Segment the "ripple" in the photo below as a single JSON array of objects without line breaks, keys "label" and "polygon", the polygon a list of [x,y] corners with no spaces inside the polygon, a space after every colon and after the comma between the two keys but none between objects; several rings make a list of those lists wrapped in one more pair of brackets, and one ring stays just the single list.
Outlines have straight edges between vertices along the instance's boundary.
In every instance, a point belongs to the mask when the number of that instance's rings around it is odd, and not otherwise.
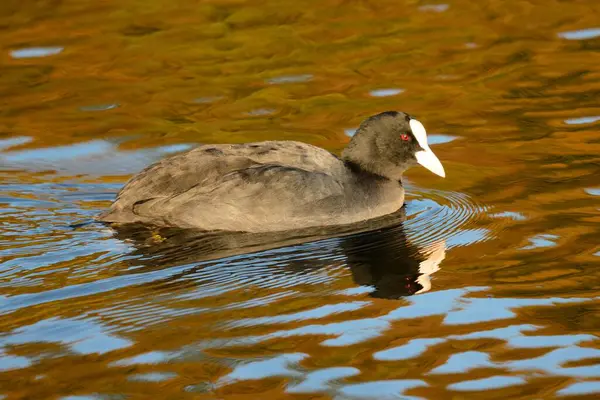
[{"label": "ripple", "polygon": [[370,91],[369,94],[374,97],[386,97],[395,96],[404,92],[404,89],[394,88],[387,88],[383,89],[378,89]]},{"label": "ripple", "polygon": [[447,11],[450,7],[449,4],[432,4],[428,5],[424,5],[419,7],[419,11],[428,12],[437,12],[439,13]]},{"label": "ripple", "polygon": [[445,238],[450,247],[467,245],[489,239],[491,232],[486,229],[460,230],[462,226],[468,222],[476,220],[485,216],[487,208],[474,202],[469,196],[461,193],[446,191],[438,191],[429,189],[415,188],[411,185],[407,185],[408,194],[411,199],[407,204],[407,213],[409,220],[406,225],[406,231],[411,234],[411,239],[422,246],[436,241],[441,238]]},{"label": "ripple", "polygon": [[32,137],[24,136],[19,136],[21,137],[16,137],[5,139],[0,139],[0,151],[2,151],[8,148],[12,147],[17,146],[31,142],[33,139]]},{"label": "ripple", "polygon": [[586,117],[583,117],[568,119],[564,121],[567,124],[572,125],[587,124],[591,124],[600,121],[600,116],[590,116]]},{"label": "ripple", "polygon": [[154,149],[159,153],[165,154],[169,154],[176,153],[186,151],[191,149],[193,146],[192,144],[182,143],[178,144],[176,144],[157,147]]},{"label": "ripple", "polygon": [[556,347],[574,346],[582,342],[592,341],[597,339],[597,337],[589,334],[576,334],[572,335],[550,335],[528,336],[517,336],[510,338],[508,342],[511,347],[518,348],[533,348]]},{"label": "ripple", "polygon": [[93,140],[85,142],[62,146],[8,151],[0,154],[0,161],[14,168],[24,169],[30,171],[45,171],[50,169],[63,174],[114,175],[128,175],[144,168],[149,164],[163,157],[167,154],[184,151],[193,148],[191,144],[183,143],[129,151],[119,149],[118,143],[105,140]]},{"label": "ripple", "polygon": [[527,220],[527,217],[521,213],[517,212],[507,211],[503,212],[501,212],[490,214],[488,215],[492,218],[509,218],[515,221],[522,221]]},{"label": "ripple", "polygon": [[584,189],[586,193],[587,193],[594,196],[600,196],[600,188],[588,188]]},{"label": "ripple", "polygon": [[[350,288],[339,291],[337,294],[344,296],[358,296],[366,294],[373,292],[375,288],[371,286],[360,286],[358,287]],[[600,251],[599,254],[600,256]]]},{"label": "ripple", "polygon": [[533,331],[539,328],[534,325],[529,325],[525,324],[523,325],[516,325],[484,331],[480,331],[468,334],[458,335],[453,335],[449,337],[452,339],[461,340],[480,339],[484,338],[489,339],[510,340],[511,338],[520,336],[524,332]]},{"label": "ripple", "polygon": [[135,374],[128,377],[128,381],[139,382],[163,382],[177,377],[177,374],[165,372],[150,372],[152,373]]},{"label": "ripple", "polygon": [[429,374],[456,374],[465,373],[478,368],[496,367],[494,363],[490,362],[490,358],[489,354],[477,351],[466,351],[468,352],[456,353],[451,355],[446,362],[446,363],[430,371]]},{"label": "ripple", "polygon": [[600,393],[600,381],[587,381],[585,382],[576,382],[558,391],[556,395],[563,396],[585,395],[587,394]]},{"label": "ripple", "polygon": [[522,246],[521,250],[530,250],[534,249],[541,248],[553,247],[557,245],[556,240],[559,239],[559,236],[551,234],[540,234],[535,236],[528,239],[531,244],[523,247]]},{"label": "ripple", "polygon": [[350,399],[376,399],[381,400],[396,399],[400,398],[408,400],[414,400],[419,398],[405,395],[404,392],[410,389],[429,386],[425,381],[414,379],[408,379],[404,380],[389,380],[377,381],[353,384],[342,386],[339,392],[343,396],[339,396],[334,397],[335,400]]},{"label": "ripple", "polygon": [[452,384],[448,386],[448,389],[458,391],[478,391],[498,389],[528,383],[524,378],[511,376],[496,376],[492,377],[475,380],[464,381]]},{"label": "ripple", "polygon": [[592,348],[582,348],[577,345],[582,342],[593,342],[599,338],[590,334],[571,335],[523,335],[523,332],[534,331],[539,328],[532,325],[515,325],[509,327],[460,335],[451,335],[447,339],[455,340],[496,339],[506,341],[509,348],[522,349],[529,349],[556,348],[537,358],[521,359],[513,361],[493,362],[483,355],[479,354],[471,354],[467,357],[459,353],[449,359],[447,363],[437,368],[435,373],[455,373],[456,368],[460,368],[458,363],[454,369],[455,357],[464,362],[463,356],[472,361],[472,365],[492,368],[505,369],[516,371],[526,371],[531,370],[545,372],[550,375],[561,376],[588,377],[600,377],[600,371],[596,366],[562,367],[567,363],[600,357],[600,350]]},{"label": "ripple", "polygon": [[28,358],[23,356],[17,356],[9,355],[5,353],[0,348],[0,372],[11,370],[15,369],[26,368],[32,365],[32,361]]},{"label": "ripple", "polygon": [[253,116],[262,116],[271,115],[275,113],[276,111],[275,109],[265,108],[258,108],[260,109],[256,109],[246,112],[246,115]]},{"label": "ripple", "polygon": [[151,352],[140,354],[136,356],[129,358],[120,360],[113,363],[114,366],[128,366],[140,364],[157,364],[165,362],[174,356],[170,353],[159,351],[151,351]]},{"label": "ripple", "polygon": [[301,82],[305,82],[309,81],[313,79],[313,74],[301,74],[299,75],[287,75],[271,78],[266,80],[266,83],[273,84],[298,83]]},{"label": "ripple", "polygon": [[406,344],[401,346],[377,352],[373,355],[374,359],[388,361],[393,360],[395,361],[408,359],[416,357],[422,354],[431,346],[444,342],[444,339],[413,339]]},{"label": "ripple", "polygon": [[491,233],[490,229],[480,228],[478,229],[458,229],[449,236],[446,241],[449,247],[453,247],[466,246],[485,241],[490,239]]},{"label": "ripple", "polygon": [[459,309],[451,310],[446,316],[444,320],[445,324],[450,325],[478,323],[513,318],[517,315],[514,310],[521,307],[534,306],[552,306],[558,304],[564,304],[588,301],[590,299],[580,298],[543,298],[539,299],[531,298],[469,298],[464,300]]},{"label": "ripple", "polygon": [[50,318],[38,322],[32,325],[24,326],[17,329],[0,339],[0,345],[4,346],[40,342],[58,343],[66,345],[74,352],[82,354],[103,354],[111,351],[125,348],[131,346],[132,342],[106,333],[104,328],[100,325],[90,320],[83,320],[54,318]]},{"label": "ripple", "polygon": [[358,375],[362,372],[356,368],[350,367],[333,367],[310,372],[304,377],[303,381],[297,384],[288,386],[285,392],[292,393],[307,393],[326,392],[332,390],[332,382],[345,378]]},{"label": "ripple", "polygon": [[309,310],[291,314],[287,314],[268,317],[253,318],[241,319],[231,323],[231,327],[252,326],[270,324],[280,324],[304,320],[324,318],[324,317],[346,312],[356,311],[369,304],[368,302],[357,301],[348,303],[330,304]]},{"label": "ripple", "polygon": [[112,147],[109,142],[102,140],[94,140],[92,141],[64,146],[60,146],[35,149],[30,149],[3,153],[2,157],[6,162],[19,163],[27,162],[28,163],[33,163],[42,161],[55,160],[57,161],[72,158],[96,155],[108,152]]},{"label": "ripple", "polygon": [[45,57],[60,54],[64,49],[63,47],[31,47],[29,48],[23,48],[10,51],[11,57],[16,59],[35,58]]},{"label": "ripple", "polygon": [[[393,322],[439,315],[444,316],[443,324],[448,326],[455,325],[465,325],[516,318],[516,309],[524,307],[539,306],[554,306],[558,304],[581,303],[592,299],[580,298],[544,298],[540,299],[512,298],[490,298],[466,297],[467,294],[488,289],[483,287],[471,287],[467,289],[454,289],[427,293],[407,298],[408,304],[400,307],[380,317],[359,319],[323,324],[313,324],[287,330],[281,330],[262,336],[253,337],[252,341],[257,343],[277,338],[318,335],[335,336],[321,342],[321,346],[332,347],[343,347],[368,341],[382,335],[391,328]],[[478,337],[491,337],[483,335],[505,335],[522,330],[535,329],[528,326],[514,328],[506,332],[481,332],[462,337],[454,336],[453,339],[468,339]],[[420,349],[423,343],[430,344],[435,342],[421,340],[409,345],[409,349]],[[588,340],[588,337],[577,337],[576,342]],[[565,342],[562,338],[553,342]],[[383,357],[391,355],[384,352]],[[435,338],[425,338],[427,339],[438,340]],[[391,352],[393,357],[396,352]],[[415,354],[420,352],[415,350]]]},{"label": "ripple", "polygon": [[220,100],[224,99],[224,96],[206,96],[208,97],[203,97],[195,98],[193,101],[196,103],[201,104],[205,104],[214,103]]},{"label": "ripple", "polygon": [[257,380],[271,377],[290,376],[302,376],[302,373],[296,370],[296,365],[309,355],[302,353],[292,353],[290,354],[283,354],[267,360],[256,361],[250,362],[236,366],[230,373],[222,377],[219,381],[220,386],[240,380]]},{"label": "ripple", "polygon": [[569,376],[581,378],[600,378],[600,368],[596,365],[572,367],[562,367],[566,363],[589,359],[600,358],[600,350],[593,348],[584,348],[577,346],[570,346],[553,350],[541,356],[532,358],[507,362],[502,365],[514,371],[543,371],[550,375],[561,376]]},{"label": "ripple", "polygon": [[320,344],[327,347],[343,347],[360,343],[379,337],[383,332],[388,330],[391,326],[389,322],[383,319],[373,318],[368,319],[352,320],[327,324],[314,324],[288,330],[276,332],[267,336],[257,339],[262,341],[274,338],[282,338],[298,336],[322,335],[331,336],[337,336],[336,338],[326,339]]},{"label": "ripple", "polygon": [[106,103],[108,104],[103,104],[84,106],[80,107],[79,110],[84,111],[94,112],[97,111],[105,111],[118,108],[120,104],[116,103]]},{"label": "ripple", "polygon": [[565,32],[562,32],[557,35],[560,37],[569,40],[583,40],[592,39],[600,36],[600,28],[587,28],[589,29],[584,29]]}]

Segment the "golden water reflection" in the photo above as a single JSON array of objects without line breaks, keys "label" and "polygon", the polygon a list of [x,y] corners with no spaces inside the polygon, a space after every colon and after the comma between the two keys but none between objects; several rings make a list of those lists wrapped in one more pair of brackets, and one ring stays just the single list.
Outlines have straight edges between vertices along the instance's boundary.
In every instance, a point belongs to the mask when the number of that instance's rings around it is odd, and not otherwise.
[{"label": "golden water reflection", "polygon": [[[0,396],[9,399],[119,399],[174,398],[183,399],[324,398],[343,399],[430,398],[552,398],[556,396],[597,397],[600,391],[599,244],[600,166],[600,9],[594,1],[358,1],[336,0],[293,2],[235,0],[181,1],[7,1],[0,2],[1,44],[0,61],[0,203]],[[320,236],[282,242],[253,238],[188,238],[170,234],[164,242],[121,236],[101,225],[85,223],[106,208],[125,180],[150,162],[200,143],[290,139],[306,141],[338,153],[364,117],[389,109],[408,111],[425,123],[448,174],[443,181],[420,169],[410,170],[406,219],[390,228],[339,237]]]}]

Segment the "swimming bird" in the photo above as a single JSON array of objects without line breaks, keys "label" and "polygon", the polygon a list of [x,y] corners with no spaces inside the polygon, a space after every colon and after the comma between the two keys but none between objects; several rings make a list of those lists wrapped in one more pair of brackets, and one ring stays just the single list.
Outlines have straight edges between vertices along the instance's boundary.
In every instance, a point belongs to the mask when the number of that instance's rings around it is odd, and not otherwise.
[{"label": "swimming bird", "polygon": [[419,164],[440,176],[445,177],[444,168],[427,143],[427,135],[423,124],[404,112],[388,111],[370,117],[363,121],[340,157],[313,145],[295,141],[270,141],[240,144],[207,144],[166,158],[148,167],[130,179],[118,194],[114,204],[97,219],[107,223],[139,223],[149,225],[199,229],[210,231],[268,232],[351,224],[390,214],[400,209],[404,203],[404,190],[401,179],[404,172],[412,166]]}]

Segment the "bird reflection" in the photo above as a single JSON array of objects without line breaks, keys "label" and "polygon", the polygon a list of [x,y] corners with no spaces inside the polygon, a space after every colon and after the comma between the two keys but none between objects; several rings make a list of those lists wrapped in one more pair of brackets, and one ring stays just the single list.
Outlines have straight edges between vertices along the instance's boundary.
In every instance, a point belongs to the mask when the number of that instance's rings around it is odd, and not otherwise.
[{"label": "bird reflection", "polygon": [[342,242],[348,265],[352,273],[354,282],[360,285],[373,287],[372,297],[392,299],[425,292],[431,289],[431,282],[430,275],[439,270],[439,265],[445,257],[445,241],[441,240],[422,248],[412,244],[407,238],[402,224],[369,233],[347,236]]},{"label": "bird reflection", "polygon": [[[442,239],[421,248],[408,239],[404,225],[406,217],[404,208],[390,216],[344,227],[313,228],[290,232],[260,233],[204,232],[171,228],[151,229],[137,225],[127,225],[114,228],[117,238],[132,244],[134,249],[127,262],[133,267],[132,272],[166,268],[178,265],[190,265],[189,269],[168,279],[174,282],[183,275],[192,274],[217,262],[221,263],[232,257],[242,267],[259,262],[263,265],[268,264],[270,258],[275,266],[268,270],[269,275],[294,272],[299,275],[306,271],[330,266],[333,259],[342,260],[350,270],[354,281],[358,285],[372,287],[371,297],[393,299],[424,292],[431,289],[430,275],[437,271],[445,255],[445,243]],[[292,254],[281,267],[281,252],[274,249],[285,249],[287,254]],[[303,257],[294,257],[295,249]],[[250,267],[248,274],[257,274]]]}]

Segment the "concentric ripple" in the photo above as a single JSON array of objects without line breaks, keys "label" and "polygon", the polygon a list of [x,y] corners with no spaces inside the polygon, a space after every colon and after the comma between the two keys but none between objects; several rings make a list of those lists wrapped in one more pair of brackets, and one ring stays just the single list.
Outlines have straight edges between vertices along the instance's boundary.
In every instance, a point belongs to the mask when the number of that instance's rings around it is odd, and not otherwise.
[{"label": "concentric ripple", "polygon": [[446,240],[449,248],[460,245],[465,245],[485,240],[492,233],[487,229],[465,229],[466,225],[475,223],[479,220],[486,219],[488,207],[476,202],[466,194],[457,192],[420,188],[408,184],[407,189],[407,213],[408,219],[405,224],[405,228],[412,241],[422,246],[426,246],[442,239]]}]

